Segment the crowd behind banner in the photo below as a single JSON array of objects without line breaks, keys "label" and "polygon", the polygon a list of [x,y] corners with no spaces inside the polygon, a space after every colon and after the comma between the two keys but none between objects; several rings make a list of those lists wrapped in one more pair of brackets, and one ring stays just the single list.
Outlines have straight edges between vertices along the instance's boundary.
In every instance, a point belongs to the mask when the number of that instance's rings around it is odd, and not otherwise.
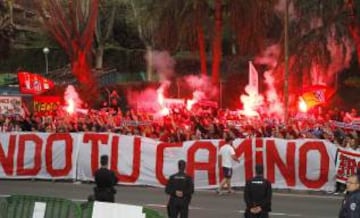
[{"label": "crowd behind banner", "polygon": [[[22,113],[9,113],[8,106],[0,103],[0,108],[6,108],[8,113],[0,113],[0,128],[1,132],[23,131],[50,132],[111,132],[126,135],[142,136],[165,142],[179,142],[191,140],[212,139],[223,139],[225,135],[229,135],[233,138],[266,137],[272,137],[286,139],[314,138],[327,140],[341,147],[357,150],[359,145],[360,119],[357,112],[354,108],[349,112],[341,111],[335,108],[327,111],[318,110],[310,114],[292,114],[286,125],[272,116],[266,115],[252,119],[243,116],[237,111],[233,111],[211,107],[199,107],[190,111],[185,108],[170,109],[169,115],[158,117],[146,112],[133,110],[122,111],[116,104],[107,105],[97,110],[88,108],[84,104],[84,111],[88,113],[78,113],[74,115],[69,115],[63,110],[55,110],[61,108],[59,99],[54,97],[36,98],[33,113],[25,108]],[[20,108],[17,103],[15,108]]]},{"label": "crowd behind banner", "polygon": [[351,174],[354,167],[357,163],[357,154],[360,150],[359,143],[360,131],[360,119],[357,111],[353,108],[349,113],[335,108],[325,111],[320,107],[308,114],[292,114],[286,125],[270,115],[262,115],[253,119],[242,116],[240,112],[208,106],[202,107],[195,107],[190,111],[183,107],[170,108],[170,112],[167,116],[158,117],[146,112],[132,109],[126,110],[121,110],[117,102],[118,97],[110,98],[109,103],[104,103],[102,108],[90,109],[85,105],[83,107],[88,113],[67,114],[61,107],[59,98],[46,97],[35,99],[36,105],[33,111],[23,107],[19,97],[6,97],[0,103],[1,112],[0,119],[0,132],[72,133],[81,133],[85,132],[100,133],[113,133],[122,135],[146,137],[147,139],[169,143],[178,143],[191,141],[223,139],[229,137],[241,139],[258,138],[271,138],[291,140],[318,139],[328,142],[339,151],[336,163],[339,169],[343,169],[337,176],[338,182],[344,182],[346,177]]}]

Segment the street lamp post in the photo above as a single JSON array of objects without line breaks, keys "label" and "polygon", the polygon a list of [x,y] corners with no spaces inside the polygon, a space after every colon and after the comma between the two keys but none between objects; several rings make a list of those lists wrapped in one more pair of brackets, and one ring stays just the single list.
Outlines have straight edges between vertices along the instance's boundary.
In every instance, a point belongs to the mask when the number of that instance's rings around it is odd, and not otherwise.
[{"label": "street lamp post", "polygon": [[45,71],[47,76],[48,72],[48,54],[50,51],[48,47],[44,47],[46,48],[43,48],[43,52],[45,57],[45,69],[46,67]]}]

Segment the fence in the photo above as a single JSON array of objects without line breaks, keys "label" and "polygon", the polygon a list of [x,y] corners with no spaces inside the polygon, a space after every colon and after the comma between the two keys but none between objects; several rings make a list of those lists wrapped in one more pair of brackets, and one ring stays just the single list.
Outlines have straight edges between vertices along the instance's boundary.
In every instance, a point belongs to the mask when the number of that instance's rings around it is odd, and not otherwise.
[{"label": "fence", "polygon": [[[0,218],[31,218],[35,217],[52,218],[91,218],[93,209],[93,202],[89,202],[81,204],[65,199],[48,197],[34,196],[13,195],[4,199],[0,200]],[[143,208],[143,212],[146,214],[146,218],[162,218],[162,216],[157,212],[148,208]]]},{"label": "fence", "polygon": [[82,212],[80,206],[73,202],[65,199],[47,197],[33,196],[25,196],[15,195],[6,198],[6,201],[2,203],[1,212],[1,218],[31,218],[34,214],[39,213],[39,208],[43,208],[45,214],[41,217],[48,218],[82,218]]}]

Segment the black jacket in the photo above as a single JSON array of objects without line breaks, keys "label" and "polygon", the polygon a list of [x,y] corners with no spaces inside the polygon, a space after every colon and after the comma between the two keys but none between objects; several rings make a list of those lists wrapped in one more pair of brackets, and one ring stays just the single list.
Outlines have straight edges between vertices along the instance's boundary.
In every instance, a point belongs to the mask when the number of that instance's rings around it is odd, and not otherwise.
[{"label": "black jacket", "polygon": [[261,176],[256,176],[251,180],[247,182],[245,187],[244,194],[244,199],[246,203],[246,210],[248,211],[253,207],[260,206],[264,212],[268,212],[271,211],[271,206],[272,190],[271,183],[265,179]]},{"label": "black jacket", "polygon": [[360,190],[349,193],[348,193],[342,203],[342,206],[340,211],[339,218],[360,218]]},{"label": "black jacket", "polygon": [[97,170],[94,175],[97,188],[100,189],[113,188],[114,185],[116,185],[118,180],[114,172],[108,169],[104,168],[101,168]]},{"label": "black jacket", "polygon": [[178,198],[176,195],[176,191],[182,191],[183,195],[182,199],[183,199],[189,203],[190,203],[192,194],[194,193],[194,186],[192,178],[184,173],[185,172],[178,172],[178,173],[171,175],[165,189],[165,192],[170,195],[171,198]]}]

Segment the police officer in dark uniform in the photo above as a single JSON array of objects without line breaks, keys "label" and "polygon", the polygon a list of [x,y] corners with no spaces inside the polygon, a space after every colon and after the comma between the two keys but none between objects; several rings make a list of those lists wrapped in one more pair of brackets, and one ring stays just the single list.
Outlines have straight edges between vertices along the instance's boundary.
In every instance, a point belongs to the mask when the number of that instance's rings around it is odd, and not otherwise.
[{"label": "police officer in dark uniform", "polygon": [[188,218],[188,207],[191,201],[191,198],[194,191],[194,185],[191,177],[185,173],[186,163],[183,159],[178,162],[178,173],[171,175],[164,191],[170,196],[169,201],[167,206],[169,218],[177,218],[180,213],[180,218]]},{"label": "police officer in dark uniform", "polygon": [[340,210],[339,217],[340,218],[360,218],[360,177],[355,175],[349,177],[346,186],[347,193],[342,203],[342,206]]},{"label": "police officer in dark uniform", "polygon": [[108,159],[109,159],[107,155],[102,155],[100,159],[101,166],[94,174],[96,186],[94,189],[95,199],[96,201],[109,202],[113,202],[115,201],[115,197],[116,191],[114,187],[117,183],[118,182],[117,177],[116,177],[114,172],[108,169]]},{"label": "police officer in dark uniform", "polygon": [[244,198],[246,205],[245,218],[268,218],[271,210],[271,206],[272,190],[271,183],[263,177],[263,165],[256,165],[256,176],[252,179],[246,183],[244,194]]}]

